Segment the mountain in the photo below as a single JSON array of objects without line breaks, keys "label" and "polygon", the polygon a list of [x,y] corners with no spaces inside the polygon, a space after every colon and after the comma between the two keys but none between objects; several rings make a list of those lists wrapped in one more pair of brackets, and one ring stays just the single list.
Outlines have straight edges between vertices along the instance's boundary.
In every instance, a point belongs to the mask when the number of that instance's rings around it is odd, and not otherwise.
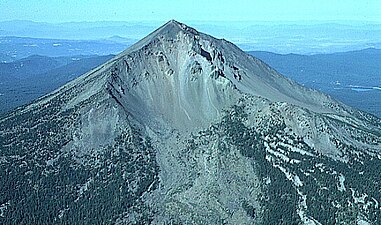
[{"label": "mountain", "polygon": [[99,56],[82,56],[60,57],[51,57],[35,55],[9,63],[0,63],[0,113],[3,113],[21,105],[29,103],[39,97],[48,93],[79,76],[107,61],[113,57],[113,55]]},{"label": "mountain", "polygon": [[124,43],[130,45],[132,40],[127,38],[116,35],[115,35],[113,36],[112,36],[108,38],[105,39],[105,40],[117,43]]},{"label": "mountain", "polygon": [[171,20],[111,60],[32,103],[0,117],[0,223],[7,224],[282,224],[380,224],[381,120],[345,105],[318,91],[303,87],[281,75],[260,60],[247,54],[228,41],[211,37],[181,23]]},{"label": "mountain", "polygon": [[356,51],[328,54],[307,55],[289,54],[284,55],[267,52],[254,51],[248,53],[264,61],[275,69],[289,78],[309,87],[320,90],[340,100],[349,105],[371,113],[381,118],[381,63],[381,49],[370,48]]}]

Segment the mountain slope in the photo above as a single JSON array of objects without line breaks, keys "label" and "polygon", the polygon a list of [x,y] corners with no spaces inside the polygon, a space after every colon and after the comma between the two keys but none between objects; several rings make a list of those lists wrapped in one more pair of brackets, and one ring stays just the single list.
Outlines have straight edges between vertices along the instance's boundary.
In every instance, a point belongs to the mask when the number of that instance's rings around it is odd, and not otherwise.
[{"label": "mountain slope", "polygon": [[0,219],[1,223],[153,224],[330,224],[380,222],[380,194],[379,189],[381,157],[381,122],[377,118],[346,106],[317,91],[305,88],[285,78],[259,60],[246,54],[229,42],[216,39],[175,21],[170,21],[113,59],[33,103],[10,113],[0,119],[0,150],[1,181]]},{"label": "mountain slope", "polygon": [[381,50],[377,49],[365,49],[363,50],[329,54],[305,55],[289,54],[283,55],[266,52],[250,52],[248,53],[264,61],[270,65],[275,69],[286,76],[308,87],[320,90],[325,93],[331,95],[347,104],[371,113],[381,118],[381,91],[377,88],[381,86],[381,66],[379,62],[381,61]]}]

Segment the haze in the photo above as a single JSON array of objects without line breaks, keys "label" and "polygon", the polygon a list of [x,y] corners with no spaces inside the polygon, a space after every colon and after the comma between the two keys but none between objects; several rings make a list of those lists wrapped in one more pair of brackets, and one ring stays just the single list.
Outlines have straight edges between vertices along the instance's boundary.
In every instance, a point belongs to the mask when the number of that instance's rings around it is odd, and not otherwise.
[{"label": "haze", "polygon": [[166,21],[174,18],[183,22],[196,21],[356,21],[381,22],[381,2],[378,0],[351,1],[337,0],[290,0],[286,1],[268,0],[261,0],[251,1],[247,0],[239,1],[223,1],[219,0],[201,1],[150,0],[146,1],[131,1],[115,0],[111,1],[95,0],[52,0],[48,1],[32,0],[0,0],[0,21],[13,20],[31,20],[37,22],[47,22],[52,23],[84,21]]}]

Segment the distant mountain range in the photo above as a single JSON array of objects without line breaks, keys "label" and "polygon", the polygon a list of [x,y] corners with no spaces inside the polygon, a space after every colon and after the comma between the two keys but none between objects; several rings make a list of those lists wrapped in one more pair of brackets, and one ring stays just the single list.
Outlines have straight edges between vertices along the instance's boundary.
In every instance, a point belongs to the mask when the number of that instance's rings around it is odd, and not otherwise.
[{"label": "distant mountain range", "polygon": [[25,20],[15,20],[11,21],[4,21],[0,22],[0,36],[10,36],[31,37],[53,39],[73,39],[80,40],[103,39],[116,35],[136,39],[153,30],[155,27],[152,23],[136,22],[109,22],[105,21],[89,22],[49,23],[36,22]]},{"label": "distant mountain range", "polygon": [[102,55],[117,54],[136,41],[117,36],[113,36],[109,38],[96,40],[77,40],[57,39],[37,38],[6,36],[5,36],[0,38],[0,62],[10,62],[33,55],[42,55],[51,57],[85,55]]},{"label": "distant mountain range", "polygon": [[[217,37],[228,39],[246,51],[255,50],[262,50],[279,53],[288,53],[292,52],[301,54],[330,53],[342,51],[358,50],[370,47],[381,48],[381,24],[376,24],[357,22],[342,22],[338,23],[330,22],[284,22],[280,23],[268,22],[255,22],[251,21],[241,22],[230,22],[190,21],[188,22],[201,31],[213,34]],[[47,23],[40,23],[29,21],[17,20],[0,22],[0,36],[10,36],[31,37],[53,39],[99,40],[108,38],[116,35],[136,41],[142,38],[148,33],[152,31],[161,23],[160,21],[144,22],[118,22],[108,21],[86,22],[64,23],[55,24]]]},{"label": "distant mountain range", "polygon": [[323,92],[333,96],[347,104],[371,113],[381,118],[381,49],[370,48],[362,50],[339,53],[310,55],[311,56],[292,54],[282,55],[269,52],[248,52],[252,55],[261,59],[278,71],[289,78],[309,87],[323,91]]}]

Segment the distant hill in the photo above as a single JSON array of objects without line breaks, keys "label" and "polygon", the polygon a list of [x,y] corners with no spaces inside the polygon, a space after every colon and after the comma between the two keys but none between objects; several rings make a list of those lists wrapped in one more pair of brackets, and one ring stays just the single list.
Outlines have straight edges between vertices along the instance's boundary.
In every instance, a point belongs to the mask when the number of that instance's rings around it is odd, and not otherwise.
[{"label": "distant hill", "polygon": [[[7,63],[0,63],[0,76],[3,79],[24,79],[34,75],[46,72],[64,65],[68,64],[73,61],[72,57],[52,57],[37,55],[33,55],[13,62]],[[85,56],[77,56],[82,58]]]},{"label": "distant hill", "polygon": [[117,54],[125,49],[134,42],[134,40],[123,38],[114,38],[95,40],[74,40],[56,39],[36,38],[20,37],[7,36],[3,37],[0,37],[0,62],[11,62],[33,55],[42,55],[52,57],[83,55],[102,55]]},{"label": "distant hill", "polygon": [[248,52],[252,55],[259,58],[274,68],[279,72],[292,79],[306,86],[320,90],[342,101],[347,104],[381,117],[381,83],[381,49],[368,48],[363,50],[329,54],[306,55],[290,54],[282,55],[269,52],[256,51]]},{"label": "distant hill", "polygon": [[69,81],[105,62],[112,58],[114,55],[98,56],[82,56],[60,57],[51,57],[34,55],[11,63],[0,63],[0,114],[21,105],[28,103],[45,94],[63,85]]}]

